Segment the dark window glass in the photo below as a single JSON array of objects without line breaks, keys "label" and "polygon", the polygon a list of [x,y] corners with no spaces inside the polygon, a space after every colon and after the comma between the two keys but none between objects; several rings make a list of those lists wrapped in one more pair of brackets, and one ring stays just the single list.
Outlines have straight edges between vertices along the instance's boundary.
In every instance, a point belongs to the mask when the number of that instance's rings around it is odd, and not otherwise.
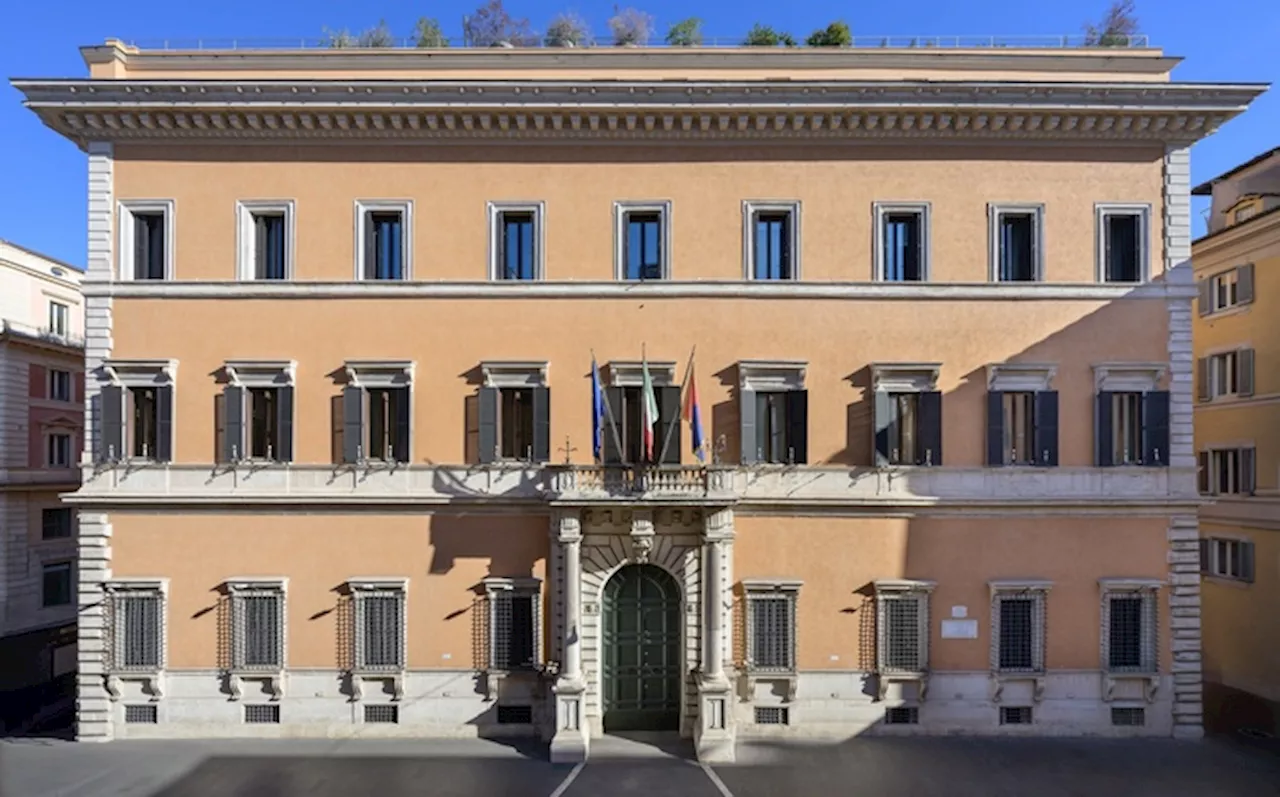
[{"label": "dark window glass", "polygon": [[253,388],[249,391],[250,415],[250,457],[257,459],[278,459],[279,455],[277,390],[273,388]]},{"label": "dark window glass", "polygon": [[1143,599],[1139,597],[1112,597],[1110,601],[1110,614],[1109,667],[1114,668],[1138,668],[1142,666]]},{"label": "dark window glass", "polygon": [[891,464],[902,465],[915,465],[923,460],[919,455],[919,436],[918,432],[919,416],[919,395],[915,393],[892,394],[891,399],[895,403],[896,418],[895,437],[892,441],[889,459]]},{"label": "dark window glass", "polygon": [[396,430],[397,419],[402,417],[401,405],[409,400],[408,390],[404,388],[383,388],[367,390],[368,402],[368,437],[367,458],[371,460],[407,461],[408,452],[396,450]]},{"label": "dark window glass", "polygon": [[1003,409],[1004,463],[1015,465],[1034,464],[1035,425],[1034,414],[1035,394],[1031,392],[1006,392],[1002,397]]},{"label": "dark window glass", "polygon": [[138,280],[161,280],[165,278],[166,235],[164,214],[156,212],[133,212],[135,260],[134,265],[134,278]]},{"label": "dark window glass", "polygon": [[529,594],[515,594],[505,592],[493,595],[495,603],[492,617],[495,624],[492,641],[494,646],[493,655],[493,666],[499,670],[527,669],[536,663],[535,652],[536,597]]},{"label": "dark window glass", "polygon": [[883,243],[884,281],[920,281],[924,280],[923,265],[923,250],[924,246],[922,216],[918,213],[888,213],[883,218]]},{"label": "dark window glass", "polygon": [[1143,394],[1134,392],[1116,393],[1112,396],[1112,429],[1113,463],[1118,465],[1141,464],[1143,451],[1142,442],[1142,404]]},{"label": "dark window glass", "polygon": [[129,388],[132,407],[131,429],[132,441],[131,451],[133,457],[150,458],[156,456],[157,427],[157,397],[155,388]]},{"label": "dark window glass", "polygon": [[242,631],[244,635],[242,665],[246,667],[269,667],[278,666],[282,663],[279,649],[281,630],[280,595],[248,595],[240,597],[243,620]]},{"label": "dark window glass", "polygon": [[1000,613],[999,658],[1000,668],[1015,669],[1031,669],[1034,665],[1032,652],[1034,600],[1029,598],[1005,598],[999,601]]},{"label": "dark window glass", "polygon": [[787,412],[787,392],[774,392],[772,393],[758,393],[756,397],[756,431],[758,448],[757,459],[761,462],[786,464],[794,462],[794,453],[789,436],[789,426]]},{"label": "dark window glass", "polygon": [[1035,269],[1035,215],[1030,213],[1003,213],[999,215],[998,228],[998,239],[999,281],[1032,281],[1036,280]]},{"label": "dark window glass", "polygon": [[50,607],[70,605],[72,597],[72,565],[65,562],[43,566],[42,603],[43,607]]},{"label": "dark window glass", "polygon": [[530,212],[505,212],[501,214],[500,247],[499,258],[500,270],[499,277],[508,280],[536,280],[536,250],[534,214]]},{"label": "dark window glass", "polygon": [[625,278],[629,280],[656,280],[662,278],[663,243],[662,238],[662,214],[658,212],[630,212],[626,216]]},{"label": "dark window glass", "polygon": [[763,670],[789,670],[793,667],[791,638],[792,630],[792,599],[785,596],[772,597],[753,597],[748,600],[752,616],[751,652],[753,668]]},{"label": "dark window glass", "polygon": [[365,279],[396,280],[404,279],[404,255],[402,214],[398,212],[372,212],[367,215]]},{"label": "dark window glass", "polygon": [[762,212],[755,215],[754,246],[754,278],[758,280],[788,280],[793,278],[792,263],[791,218],[788,212]]},{"label": "dark window glass", "polygon": [[533,391],[529,389],[504,388],[500,390],[500,447],[499,456],[508,459],[531,459],[533,444]]},{"label": "dark window glass", "polygon": [[286,232],[285,215],[265,213],[254,215],[255,255],[255,275],[256,279],[275,280],[282,280],[286,278]]},{"label": "dark window glass", "polygon": [[71,508],[50,508],[42,510],[42,540],[69,538],[72,533],[72,523],[73,517]]},{"label": "dark window glass", "polygon": [[1109,214],[1104,217],[1104,235],[1105,279],[1109,282],[1137,282],[1141,276],[1141,265],[1140,216],[1132,214]]}]

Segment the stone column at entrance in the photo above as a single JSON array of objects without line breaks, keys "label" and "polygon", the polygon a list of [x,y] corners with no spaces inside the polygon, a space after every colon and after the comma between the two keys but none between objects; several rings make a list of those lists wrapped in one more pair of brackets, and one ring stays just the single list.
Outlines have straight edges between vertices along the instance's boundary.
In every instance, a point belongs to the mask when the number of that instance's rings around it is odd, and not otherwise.
[{"label": "stone column at entrance", "polygon": [[704,593],[703,659],[699,682],[699,716],[695,731],[695,743],[699,761],[725,762],[734,760],[734,730],[732,716],[732,690],[724,669],[724,639],[725,617],[728,607],[725,594],[728,581],[726,570],[728,548],[732,545],[734,534],[732,509],[722,509],[708,514],[705,522],[703,583]]},{"label": "stone column at entrance", "polygon": [[558,512],[552,519],[552,541],[563,549],[562,589],[564,598],[563,647],[563,660],[553,691],[555,698],[555,731],[549,748],[552,763],[570,763],[584,761],[587,756],[589,738],[583,720],[584,699],[587,686],[582,670],[581,632],[582,612],[581,587],[582,575],[581,552],[582,535],[580,518],[577,510]]}]

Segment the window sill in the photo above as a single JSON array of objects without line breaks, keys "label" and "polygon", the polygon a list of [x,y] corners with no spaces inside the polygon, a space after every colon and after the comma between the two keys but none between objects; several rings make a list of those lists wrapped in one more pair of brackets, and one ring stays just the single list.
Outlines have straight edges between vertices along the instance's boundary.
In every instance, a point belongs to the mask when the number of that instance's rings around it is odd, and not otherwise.
[{"label": "window sill", "polygon": [[1256,582],[1248,581],[1244,579],[1227,576],[1208,574],[1201,573],[1203,580],[1221,586],[1232,589],[1244,590],[1249,588]]},{"label": "window sill", "polygon": [[1220,309],[1214,310],[1200,317],[1207,320],[1215,320],[1244,313],[1251,308],[1252,303],[1247,303],[1243,304],[1239,304]]}]

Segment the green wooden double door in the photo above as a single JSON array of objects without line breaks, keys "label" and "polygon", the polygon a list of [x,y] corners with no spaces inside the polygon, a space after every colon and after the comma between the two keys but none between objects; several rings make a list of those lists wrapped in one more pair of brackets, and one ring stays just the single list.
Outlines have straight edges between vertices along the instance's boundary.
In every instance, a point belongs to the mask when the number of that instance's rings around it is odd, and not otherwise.
[{"label": "green wooden double door", "polygon": [[621,569],[605,584],[603,604],[603,661],[604,731],[633,730],[678,730],[680,718],[682,619],[680,589],[674,578],[664,570],[652,565],[629,565]]}]

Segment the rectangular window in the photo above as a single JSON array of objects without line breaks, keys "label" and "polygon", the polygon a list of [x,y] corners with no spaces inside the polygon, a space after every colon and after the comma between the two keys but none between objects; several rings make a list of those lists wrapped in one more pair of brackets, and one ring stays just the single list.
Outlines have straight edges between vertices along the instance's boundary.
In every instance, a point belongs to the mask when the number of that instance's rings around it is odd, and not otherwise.
[{"label": "rectangular window", "polygon": [[529,670],[536,667],[539,662],[538,631],[540,620],[538,586],[513,585],[509,579],[493,579],[486,581],[490,612],[490,668],[499,671]]},{"label": "rectangular window", "polygon": [[1212,274],[1198,283],[1198,313],[1203,316],[1251,303],[1254,298],[1254,275],[1255,267],[1253,263],[1244,263],[1228,270]]},{"label": "rectangular window", "polygon": [[1157,593],[1155,585],[1135,587],[1128,581],[1122,581],[1122,586],[1111,586],[1105,578],[1103,584],[1103,661],[1106,669],[1111,672],[1154,673],[1157,668],[1156,632],[1157,614]]},{"label": "rectangular window", "polygon": [[1043,208],[1036,206],[1032,207],[1004,208],[994,207],[990,211],[992,215],[992,232],[993,278],[1000,282],[1013,282],[1036,281],[1041,279],[1041,232]]},{"label": "rectangular window", "polygon": [[883,281],[904,282],[928,281],[929,229],[929,205],[925,203],[900,205],[876,205],[876,278]]},{"label": "rectangular window", "polygon": [[254,278],[261,280],[287,280],[286,256],[287,244],[287,227],[285,214],[280,212],[258,212],[252,214],[254,242]]},{"label": "rectangular window", "polygon": [[1238,294],[1238,273],[1234,270],[1211,277],[1213,301],[1212,310],[1224,310],[1236,305]]},{"label": "rectangular window", "polygon": [[65,507],[42,509],[42,540],[50,540],[71,538],[73,529],[73,510]]},{"label": "rectangular window", "polygon": [[111,620],[110,628],[112,633],[112,669],[127,671],[132,670],[151,671],[163,668],[163,623],[164,601],[163,593],[159,590],[126,588],[111,591],[109,605]]},{"label": "rectangular window", "polygon": [[401,588],[360,589],[355,594],[356,647],[355,664],[357,670],[403,670],[405,665],[404,649],[405,637],[405,591]]},{"label": "rectangular window", "polygon": [[1143,443],[1142,439],[1143,421],[1142,415],[1143,405],[1143,394],[1134,392],[1118,392],[1111,395],[1112,407],[1112,436],[1110,441],[1113,465],[1137,465],[1143,462]]},{"label": "rectangular window", "polygon": [[662,280],[663,249],[662,220],[661,212],[628,212],[625,217],[626,241],[625,268],[626,280]]},{"label": "rectangular window", "polygon": [[532,461],[534,452],[534,425],[533,388],[504,388],[499,390],[499,411],[498,426],[500,430],[498,459],[504,459]]},{"label": "rectangular window", "polygon": [[1204,574],[1215,577],[1250,582],[1254,580],[1255,567],[1254,563],[1255,555],[1254,542],[1234,539],[1208,538],[1201,540],[1201,569]]},{"label": "rectangular window", "polygon": [[1098,206],[1097,211],[1099,255],[1100,262],[1099,277],[1102,282],[1140,282],[1146,278],[1147,264],[1146,246],[1148,209],[1144,207],[1130,206]]},{"label": "rectangular window", "polygon": [[940,466],[942,462],[941,393],[933,390],[903,391],[878,389],[874,391],[875,401],[875,459],[878,466]]},{"label": "rectangular window", "polygon": [[802,463],[806,460],[800,453],[804,447],[807,436],[807,422],[796,415],[796,395],[807,395],[806,391],[784,391],[780,392],[761,392],[756,394],[756,424],[757,454],[756,461],[777,464],[793,464]]},{"label": "rectangular window", "polygon": [[799,203],[774,204],[747,202],[745,206],[748,225],[746,247],[748,261],[747,278],[761,281],[774,281],[793,280],[798,278],[798,225]]},{"label": "rectangular window", "polygon": [[798,592],[794,589],[771,590],[763,586],[748,589],[746,606],[748,615],[747,621],[749,669],[758,672],[792,672],[795,668],[795,610]]},{"label": "rectangular window", "polygon": [[243,708],[243,716],[245,724],[280,724],[280,705],[276,703],[269,704],[246,704]]},{"label": "rectangular window", "polygon": [[1207,494],[1224,494],[1251,495],[1256,489],[1255,476],[1256,449],[1250,447],[1236,448],[1213,449],[1199,453],[1199,474],[1200,492]]},{"label": "rectangular window", "polygon": [[171,361],[106,361],[123,385],[116,383],[103,385],[100,395],[100,414],[101,424],[94,451],[100,461],[116,462],[134,459],[167,462],[172,459],[173,395]]},{"label": "rectangular window", "polygon": [[[411,461],[412,394],[411,389],[413,363],[408,361],[346,361],[345,368],[350,380],[342,392],[340,462],[364,467],[372,462],[393,462],[406,463]],[[292,417],[281,411],[279,418]]]},{"label": "rectangular window", "polygon": [[61,468],[70,467],[72,463],[71,458],[72,439],[70,434],[60,433],[54,433],[47,436],[47,463],[50,468]]},{"label": "rectangular window", "polygon": [[1236,395],[1238,388],[1238,372],[1237,353],[1233,351],[1211,356],[1209,362],[1211,393],[1213,397]]},{"label": "rectangular window", "polygon": [[926,673],[929,668],[929,599],[935,583],[930,581],[879,580],[874,583],[877,611],[876,667],[879,672],[908,675]]},{"label": "rectangular window", "polygon": [[403,450],[408,434],[402,434],[399,428],[407,423],[410,396],[408,388],[372,388],[367,390],[366,452],[369,460],[408,462],[408,450]]},{"label": "rectangular window", "polygon": [[1041,672],[1044,668],[1044,620],[1047,583],[1040,585],[1015,584],[1008,582],[991,582],[994,590],[993,605],[992,632],[996,641],[992,666],[997,672],[1014,673]]},{"label": "rectangular window", "polygon": [[42,597],[42,606],[46,608],[71,605],[72,600],[72,564],[68,562],[61,562],[43,566]]},{"label": "rectangular window", "polygon": [[283,587],[278,584],[263,584],[231,587],[231,600],[233,627],[233,670],[280,670],[284,668],[284,615],[285,597]]},{"label": "rectangular window", "polygon": [[128,409],[128,449],[130,456],[144,459],[155,458],[157,450],[158,426],[158,388],[150,387],[132,387],[127,389]]},{"label": "rectangular window", "polygon": [[496,231],[496,260],[494,273],[495,279],[520,281],[536,280],[541,278],[541,243],[539,236],[540,207],[524,209],[495,209]]},{"label": "rectangular window", "polygon": [[1110,620],[1109,624],[1110,646],[1109,667],[1113,669],[1140,669],[1142,664],[1143,599],[1141,597],[1115,596],[1110,599]]},{"label": "rectangular window", "polygon": [[384,202],[369,202],[357,201],[358,226],[357,255],[357,278],[367,280],[392,281],[411,279],[412,229],[412,201]]},{"label": "rectangular window", "polygon": [[278,388],[251,388],[247,390],[249,407],[249,457],[256,459],[277,461],[283,451],[279,436],[279,421]]},{"label": "rectangular window", "polygon": [[167,276],[167,222],[166,213],[162,211],[132,211],[133,275],[134,280],[164,280]]},{"label": "rectangular window", "polygon": [[1036,463],[1035,440],[1035,392],[1007,392],[1002,395],[1003,413],[1003,458],[1006,465],[1030,465]]},{"label": "rectangular window", "polygon": [[1257,214],[1259,208],[1258,204],[1254,203],[1236,209],[1233,214],[1233,221],[1238,224],[1251,218]]},{"label": "rectangular window", "polygon": [[634,386],[612,387],[605,391],[607,410],[614,420],[614,426],[605,418],[603,433],[603,454],[606,464],[679,464],[681,452],[680,386],[663,385],[654,387],[658,408],[657,421],[652,428],[653,442],[652,458],[646,452],[642,388]]},{"label": "rectangular window", "polygon": [[68,371],[56,369],[50,369],[49,374],[49,396],[52,400],[68,402],[72,401],[72,374]]},{"label": "rectangular window", "polygon": [[64,338],[69,335],[69,309],[68,305],[54,301],[49,301],[49,333],[54,336]]}]

